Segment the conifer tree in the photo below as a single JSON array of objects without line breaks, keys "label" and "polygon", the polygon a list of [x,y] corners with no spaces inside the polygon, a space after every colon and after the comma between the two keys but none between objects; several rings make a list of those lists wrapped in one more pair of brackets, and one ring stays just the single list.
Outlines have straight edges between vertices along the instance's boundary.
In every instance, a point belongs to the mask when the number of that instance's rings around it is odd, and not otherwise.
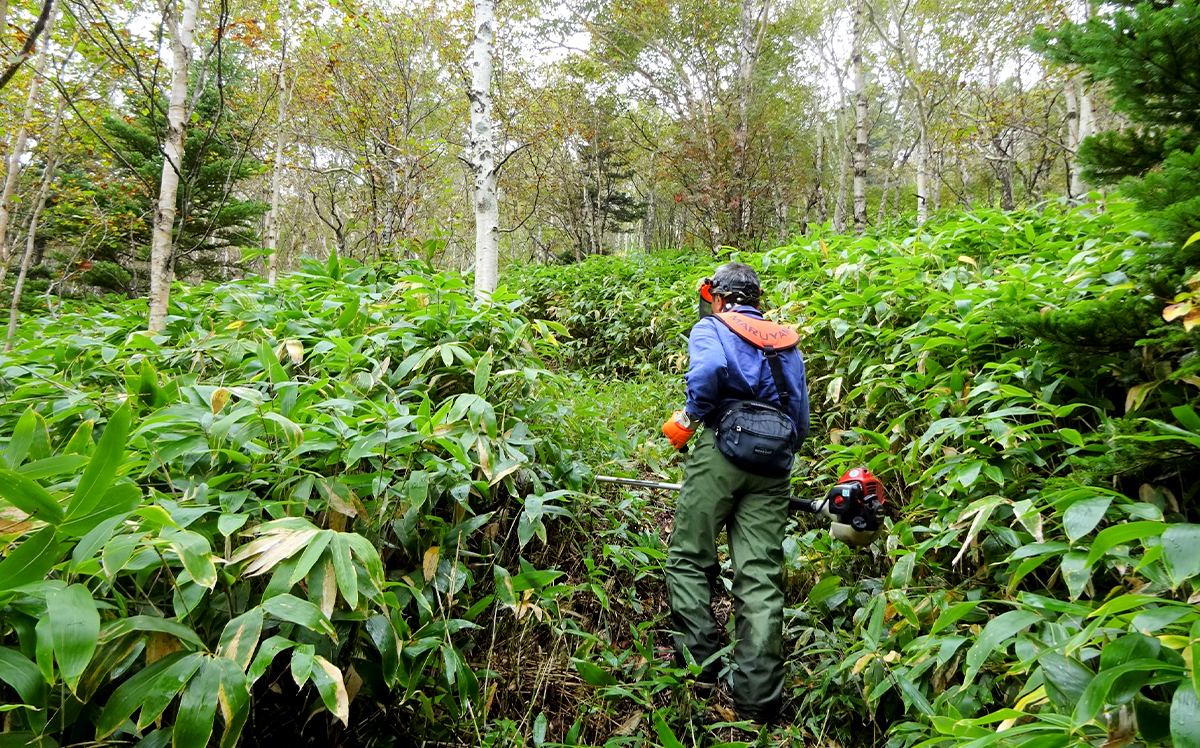
[{"label": "conifer tree", "polygon": [[[1035,44],[1054,62],[1083,66],[1093,81],[1106,83],[1116,111],[1129,120],[1123,128],[1096,133],[1081,144],[1079,154],[1085,180],[1100,185],[1120,182],[1125,193],[1137,200],[1142,210],[1154,223],[1161,238],[1178,247],[1200,228],[1200,9],[1199,0],[1164,0],[1134,3],[1129,0],[1116,0],[1111,11],[1079,24],[1068,24],[1054,33],[1040,35]],[[1200,265],[1200,241],[1183,251],[1174,250],[1160,258],[1172,271]]]}]

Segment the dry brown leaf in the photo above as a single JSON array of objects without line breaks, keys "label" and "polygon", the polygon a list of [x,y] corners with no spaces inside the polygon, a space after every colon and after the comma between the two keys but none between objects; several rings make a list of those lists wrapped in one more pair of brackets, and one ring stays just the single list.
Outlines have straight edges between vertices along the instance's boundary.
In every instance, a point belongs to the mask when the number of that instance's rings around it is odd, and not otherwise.
[{"label": "dry brown leaf", "polygon": [[637,730],[641,723],[644,712],[640,710],[631,715],[613,732],[613,736],[627,736],[632,734]]},{"label": "dry brown leaf", "polygon": [[220,412],[226,405],[230,398],[230,391],[222,387],[214,390],[210,398],[210,404],[211,410],[214,415]]},{"label": "dry brown leaf", "polygon": [[495,485],[505,477],[520,469],[522,463],[515,463],[496,473],[490,480],[489,485]]},{"label": "dry brown leaf", "polygon": [[182,649],[178,638],[170,634],[159,632],[150,632],[146,645],[146,655],[148,665]]},{"label": "dry brown leaf", "polygon": [[438,558],[440,550],[439,546],[434,545],[427,549],[423,557],[423,569],[425,581],[432,581],[436,573],[438,562]]},{"label": "dry brown leaf", "polygon": [[361,676],[358,674],[353,665],[351,665],[348,670],[345,684],[349,700],[352,703],[364,682]]}]

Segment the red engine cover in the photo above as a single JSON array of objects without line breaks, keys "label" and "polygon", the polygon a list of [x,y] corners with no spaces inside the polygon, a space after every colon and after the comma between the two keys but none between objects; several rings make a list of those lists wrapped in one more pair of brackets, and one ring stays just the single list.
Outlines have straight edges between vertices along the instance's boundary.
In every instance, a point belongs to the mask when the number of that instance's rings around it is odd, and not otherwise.
[{"label": "red engine cover", "polygon": [[848,471],[841,476],[839,483],[858,482],[862,484],[864,491],[864,496],[868,496],[874,494],[881,505],[885,504],[885,497],[882,483],[868,470],[864,468],[855,468]]}]

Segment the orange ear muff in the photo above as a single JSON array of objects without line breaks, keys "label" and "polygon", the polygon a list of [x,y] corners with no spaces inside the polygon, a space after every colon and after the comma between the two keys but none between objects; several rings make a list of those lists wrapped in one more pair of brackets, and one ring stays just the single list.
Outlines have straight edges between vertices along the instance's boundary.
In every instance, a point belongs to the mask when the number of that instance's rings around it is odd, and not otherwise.
[{"label": "orange ear muff", "polygon": [[711,290],[712,284],[710,279],[704,279],[700,288],[700,294],[702,299],[710,304],[713,302],[713,298]]}]

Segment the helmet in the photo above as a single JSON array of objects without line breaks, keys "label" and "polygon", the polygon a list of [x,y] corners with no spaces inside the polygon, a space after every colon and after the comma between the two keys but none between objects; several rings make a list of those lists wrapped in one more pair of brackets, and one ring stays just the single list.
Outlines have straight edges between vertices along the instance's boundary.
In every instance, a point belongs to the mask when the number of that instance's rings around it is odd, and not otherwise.
[{"label": "helmet", "polygon": [[756,304],[762,295],[761,283],[757,274],[751,267],[742,263],[730,262],[719,267],[709,281],[709,289],[711,294],[715,296],[723,296],[733,303]]}]

